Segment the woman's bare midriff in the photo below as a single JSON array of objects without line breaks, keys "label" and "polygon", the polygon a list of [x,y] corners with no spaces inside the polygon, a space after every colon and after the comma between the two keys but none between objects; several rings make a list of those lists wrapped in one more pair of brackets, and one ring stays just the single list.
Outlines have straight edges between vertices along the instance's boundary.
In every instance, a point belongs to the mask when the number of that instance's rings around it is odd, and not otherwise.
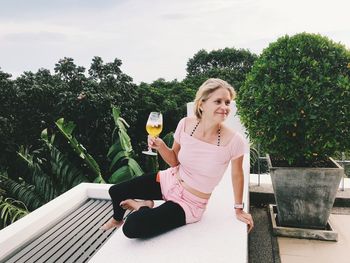
[{"label": "woman's bare midriff", "polygon": [[177,179],[179,182],[183,187],[185,189],[189,192],[198,197],[204,199],[209,199],[211,195],[211,193],[204,193],[197,190],[187,185],[182,179],[177,176]]}]

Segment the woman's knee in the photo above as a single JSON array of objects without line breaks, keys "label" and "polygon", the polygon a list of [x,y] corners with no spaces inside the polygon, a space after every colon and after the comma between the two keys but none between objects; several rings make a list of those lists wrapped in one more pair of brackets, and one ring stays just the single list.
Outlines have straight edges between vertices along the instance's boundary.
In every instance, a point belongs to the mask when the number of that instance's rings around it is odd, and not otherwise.
[{"label": "woman's knee", "polygon": [[125,185],[121,184],[116,184],[118,185],[114,185],[109,188],[109,194],[112,198],[113,199],[120,197],[118,198],[122,199],[123,198],[125,191],[126,193],[125,188],[126,188]]},{"label": "woman's knee", "polygon": [[136,215],[136,213],[133,213],[128,216],[128,217],[122,228],[124,235],[129,238],[142,238],[142,224],[140,218],[139,219]]}]

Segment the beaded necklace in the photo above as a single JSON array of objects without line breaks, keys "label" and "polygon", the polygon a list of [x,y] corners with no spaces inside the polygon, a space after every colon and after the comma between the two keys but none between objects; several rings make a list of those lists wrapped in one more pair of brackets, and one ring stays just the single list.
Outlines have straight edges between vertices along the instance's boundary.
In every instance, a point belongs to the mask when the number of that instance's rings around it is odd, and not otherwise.
[{"label": "beaded necklace", "polygon": [[[221,126],[219,126],[218,133],[217,146],[220,146],[221,132]],[[190,135],[190,136],[194,136],[193,135],[197,128],[200,122],[200,120],[199,120],[192,131]]]}]

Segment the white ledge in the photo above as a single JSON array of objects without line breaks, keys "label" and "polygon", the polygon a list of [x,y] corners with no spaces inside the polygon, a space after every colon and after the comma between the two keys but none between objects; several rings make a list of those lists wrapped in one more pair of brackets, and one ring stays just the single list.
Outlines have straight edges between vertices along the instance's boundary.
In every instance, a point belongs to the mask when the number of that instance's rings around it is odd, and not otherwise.
[{"label": "white ledge", "polygon": [[[244,263],[248,261],[248,246],[247,229],[246,225],[236,219],[233,207],[234,202],[231,184],[230,167],[226,171],[223,179],[215,190],[209,202],[207,209],[201,221],[181,227],[161,235],[148,239],[127,239],[119,228],[97,253],[93,256],[89,262],[94,263],[110,262],[111,258],[119,262],[137,263],[142,262],[192,263],[215,262],[231,262]],[[249,206],[248,194],[249,172],[249,155],[246,155],[244,160],[245,172],[244,202]]]},{"label": "white ledge", "polygon": [[109,185],[86,183],[82,183],[63,194],[24,217],[0,231],[0,260],[4,258],[22,246],[27,242],[50,228],[62,218],[63,218],[89,198],[105,199],[109,199],[108,191]]}]

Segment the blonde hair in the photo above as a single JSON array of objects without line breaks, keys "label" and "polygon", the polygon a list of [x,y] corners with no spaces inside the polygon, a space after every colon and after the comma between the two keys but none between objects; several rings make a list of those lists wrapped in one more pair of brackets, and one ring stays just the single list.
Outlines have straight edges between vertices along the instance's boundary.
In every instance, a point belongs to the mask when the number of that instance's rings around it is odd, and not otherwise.
[{"label": "blonde hair", "polygon": [[201,103],[207,100],[211,94],[215,91],[220,88],[224,88],[228,90],[230,94],[231,98],[231,100],[234,100],[236,96],[236,93],[234,89],[230,84],[223,80],[216,78],[211,78],[207,80],[199,87],[199,88],[196,94],[196,96],[194,102],[194,113],[199,120],[202,116]]}]

